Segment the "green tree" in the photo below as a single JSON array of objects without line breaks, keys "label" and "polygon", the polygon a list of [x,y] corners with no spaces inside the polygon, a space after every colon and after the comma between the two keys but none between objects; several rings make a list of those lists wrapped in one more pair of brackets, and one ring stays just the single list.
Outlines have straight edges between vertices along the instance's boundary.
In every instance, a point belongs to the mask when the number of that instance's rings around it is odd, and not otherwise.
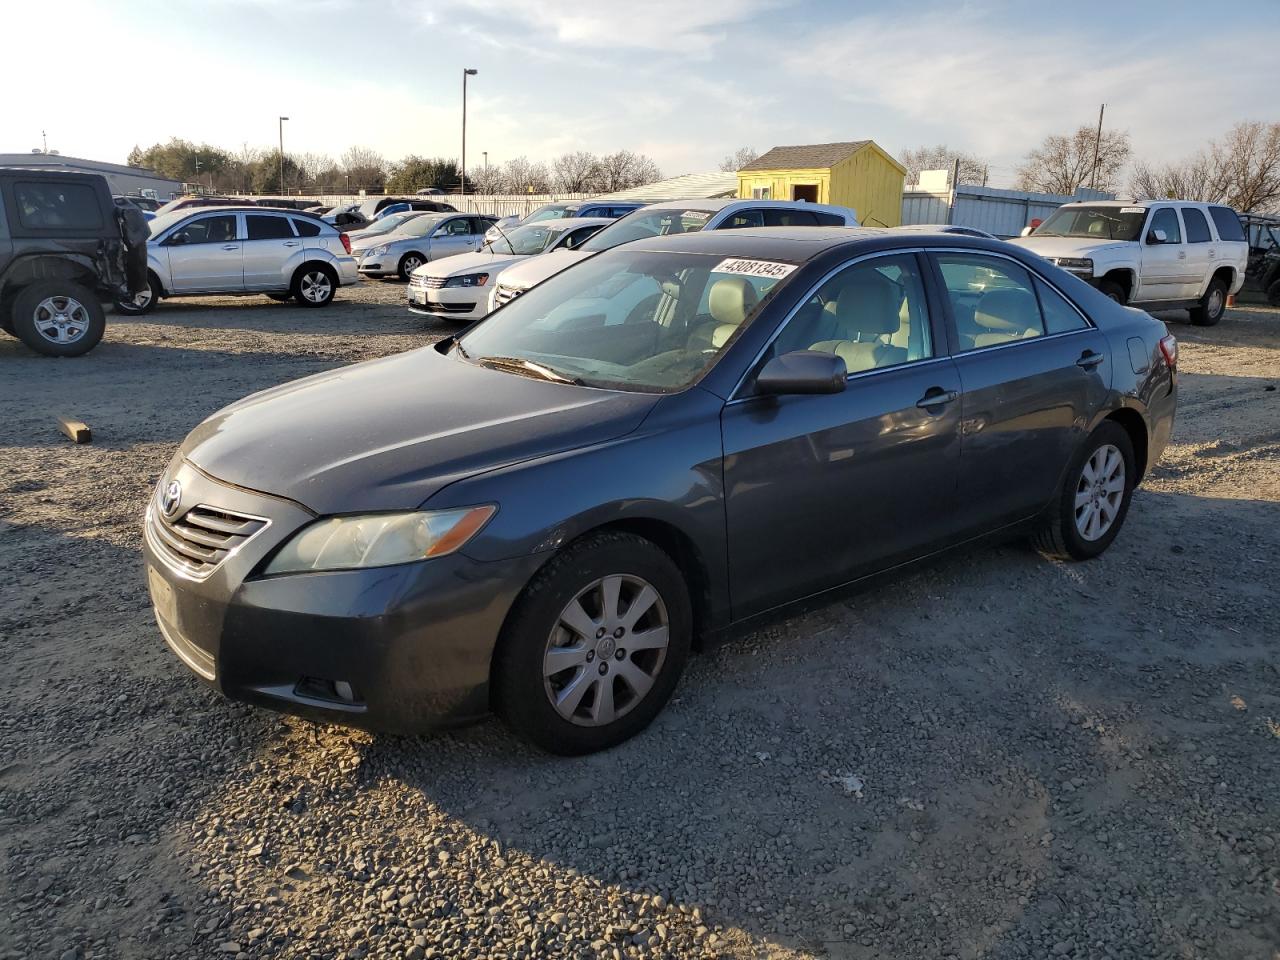
[{"label": "green tree", "polygon": [[426,158],[413,155],[409,155],[393,165],[391,175],[387,178],[386,188],[388,193],[408,194],[420,189],[432,187],[444,190],[456,188],[460,180],[460,169],[456,160],[443,158]]}]

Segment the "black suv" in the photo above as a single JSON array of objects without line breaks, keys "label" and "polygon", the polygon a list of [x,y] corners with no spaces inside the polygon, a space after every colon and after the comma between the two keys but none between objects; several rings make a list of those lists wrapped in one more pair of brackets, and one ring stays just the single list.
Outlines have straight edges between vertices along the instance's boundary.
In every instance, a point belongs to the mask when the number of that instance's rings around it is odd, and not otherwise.
[{"label": "black suv", "polygon": [[1262,295],[1271,305],[1280,306],[1280,216],[1241,215],[1241,220],[1246,232],[1249,244],[1248,262],[1242,294]]},{"label": "black suv", "polygon": [[149,231],[143,213],[131,204],[116,205],[105,179],[98,175],[0,167],[0,329],[18,337],[31,349],[49,356],[78,356],[91,350],[101,339],[106,324],[103,303],[134,295],[146,288],[146,241]]}]

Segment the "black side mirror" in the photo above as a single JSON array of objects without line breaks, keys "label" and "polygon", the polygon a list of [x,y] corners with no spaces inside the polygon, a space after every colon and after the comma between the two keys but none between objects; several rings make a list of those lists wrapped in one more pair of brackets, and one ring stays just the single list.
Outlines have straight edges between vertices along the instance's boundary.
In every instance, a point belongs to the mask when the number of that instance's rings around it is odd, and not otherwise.
[{"label": "black side mirror", "polygon": [[757,394],[770,395],[832,394],[844,391],[847,384],[847,368],[844,360],[836,354],[805,350],[792,352],[775,357],[766,363],[756,379],[756,390]]},{"label": "black side mirror", "polygon": [[1167,234],[1164,230],[1154,229],[1148,232],[1147,241],[1147,245],[1156,245],[1168,242]]},{"label": "black side mirror", "polygon": [[170,236],[167,241],[167,245],[182,245],[188,243],[189,237],[186,231],[178,231]]}]

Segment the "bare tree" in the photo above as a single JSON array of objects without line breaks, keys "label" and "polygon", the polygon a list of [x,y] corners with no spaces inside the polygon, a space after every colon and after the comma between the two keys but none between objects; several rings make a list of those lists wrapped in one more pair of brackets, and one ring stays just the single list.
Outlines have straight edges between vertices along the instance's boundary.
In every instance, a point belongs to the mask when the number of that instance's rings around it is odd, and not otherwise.
[{"label": "bare tree", "polygon": [[527,157],[521,156],[507,161],[502,168],[501,176],[502,190],[508,193],[547,193],[550,189],[550,179],[545,163],[529,161]]},{"label": "bare tree", "polygon": [[1138,164],[1131,182],[1132,191],[1145,198],[1173,198],[1226,204],[1239,211],[1265,212],[1280,208],[1280,124],[1249,121],[1236,124],[1222,140],[1211,142],[1205,149],[1185,160],[1158,166]]},{"label": "bare tree", "polygon": [[988,162],[983,158],[951,148],[943,143],[933,146],[923,146],[913,149],[904,149],[897,158],[902,165],[907,168],[906,180],[908,184],[918,183],[921,171],[943,169],[948,170],[948,186],[950,186],[950,175],[955,161],[959,159],[959,184],[985,184],[987,178]]},{"label": "bare tree", "polygon": [[[1038,148],[1030,152],[1019,169],[1017,187],[1023,190],[1071,196],[1079,187],[1092,185],[1101,191],[1113,191],[1117,188],[1118,174],[1130,157],[1131,151],[1128,133],[1124,131],[1104,130],[1099,141],[1096,128],[1082,125],[1073,135],[1049,135]],[[1097,148],[1096,175],[1094,168],[1095,144]]]},{"label": "bare tree", "polygon": [[593,154],[582,150],[561,155],[552,162],[553,181],[556,190],[566,192],[587,192],[594,188],[599,178],[599,162]]},{"label": "bare tree", "polygon": [[1157,166],[1141,162],[1135,167],[1130,188],[1136,197],[1146,199],[1162,199],[1171,198],[1215,202],[1220,201],[1212,159],[1208,153],[1202,153],[1183,161]]},{"label": "bare tree", "polygon": [[719,168],[721,172],[736,172],[758,157],[760,153],[751,147],[740,147],[721,161]]},{"label": "bare tree", "polygon": [[478,195],[492,195],[502,192],[504,188],[501,167],[495,166],[482,165],[473,168],[467,172],[467,188]]},{"label": "bare tree", "polygon": [[626,150],[621,151],[601,157],[599,162],[600,170],[599,189],[603,192],[613,192],[653,182],[662,178],[661,171],[652,159],[642,154],[636,154]]},{"label": "bare tree", "polygon": [[374,150],[360,146],[351,146],[341,156],[339,162],[344,174],[349,177],[352,189],[360,189],[381,188],[385,183],[389,166],[381,154]]}]

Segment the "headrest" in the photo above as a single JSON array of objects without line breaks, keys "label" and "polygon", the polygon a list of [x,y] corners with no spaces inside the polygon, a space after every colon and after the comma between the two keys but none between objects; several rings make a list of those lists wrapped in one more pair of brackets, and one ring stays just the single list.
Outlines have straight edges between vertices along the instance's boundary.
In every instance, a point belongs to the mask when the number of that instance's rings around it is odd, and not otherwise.
[{"label": "headrest", "polygon": [[711,315],[718,323],[739,326],[755,308],[759,301],[754,288],[746,279],[739,277],[725,277],[714,282],[709,293],[708,308]]},{"label": "headrest", "polygon": [[1029,329],[1039,325],[1039,310],[1034,296],[1028,291],[1021,289],[996,289],[984,293],[978,302],[974,315],[976,325],[990,331],[1023,333]]},{"label": "headrest", "polygon": [[899,289],[893,282],[871,269],[858,269],[836,296],[836,315],[843,331],[871,337],[897,332],[901,326]]}]

